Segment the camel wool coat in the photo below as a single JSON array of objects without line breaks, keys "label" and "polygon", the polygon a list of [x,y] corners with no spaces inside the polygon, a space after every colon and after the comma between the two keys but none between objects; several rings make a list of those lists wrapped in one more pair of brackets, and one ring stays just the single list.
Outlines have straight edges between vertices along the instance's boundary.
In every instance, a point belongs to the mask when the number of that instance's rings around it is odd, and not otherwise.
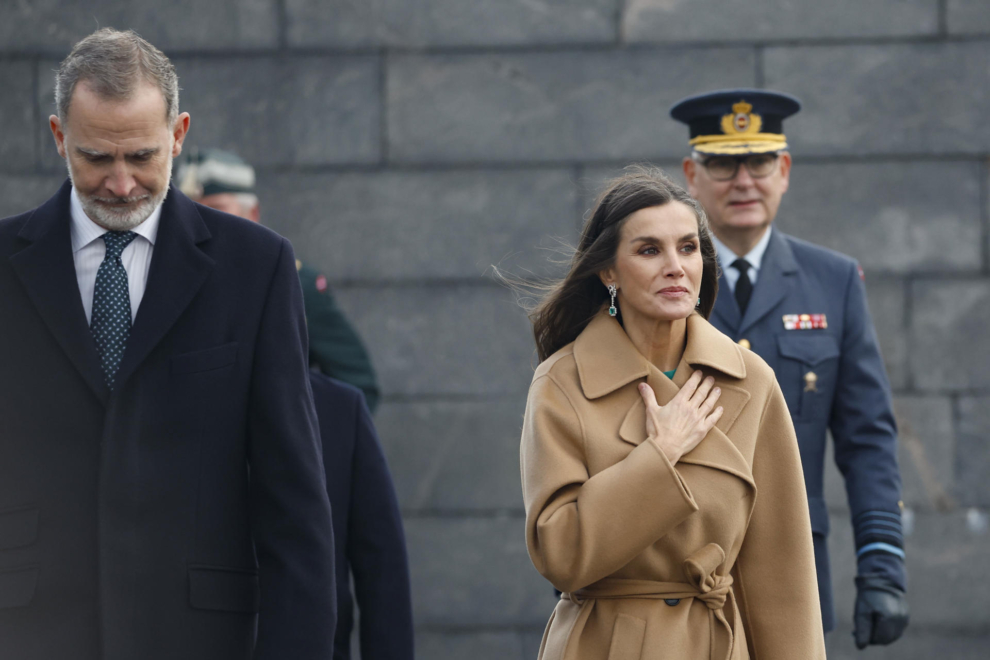
[{"label": "camel wool coat", "polygon": [[[695,313],[687,319],[687,345],[672,382],[639,353],[617,321],[602,311],[575,340],[539,365],[530,388],[521,443],[521,465],[528,551],[538,571],[563,593],[547,625],[539,656],[541,660],[816,660],[825,657],[809,512],[797,443],[790,416],[773,372],[756,354],[741,348]],[[655,391],[660,406],[669,402],[696,368],[715,378],[724,415],[698,446],[672,465],[655,441],[647,439],[645,406],[637,385],[645,380]]]}]

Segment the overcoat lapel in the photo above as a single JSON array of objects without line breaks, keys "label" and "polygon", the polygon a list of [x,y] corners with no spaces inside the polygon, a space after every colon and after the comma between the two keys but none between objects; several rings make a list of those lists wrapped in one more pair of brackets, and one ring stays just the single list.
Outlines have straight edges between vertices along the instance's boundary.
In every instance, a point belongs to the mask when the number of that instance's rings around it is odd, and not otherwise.
[{"label": "overcoat lapel", "polygon": [[738,328],[739,335],[745,333],[770,312],[784,299],[793,285],[797,271],[797,265],[792,251],[785,238],[776,229],[772,229],[770,240],[761,265],[761,269],[745,314]]},{"label": "overcoat lapel", "polygon": [[734,332],[738,331],[742,319],[738,304],[727,284],[722,270],[720,268],[719,277],[719,294],[716,298],[715,304],[713,308],[713,314],[719,317],[725,327]]},{"label": "overcoat lapel", "polygon": [[96,346],[85,317],[74,264],[70,233],[70,204],[71,184],[67,180],[56,194],[32,214],[19,233],[20,238],[30,242],[28,246],[10,257],[13,270],[24,286],[31,300],[58,343],[89,387],[104,405],[109,399],[109,391],[105,383]]},{"label": "overcoat lapel", "polygon": [[[589,398],[598,398],[642,377],[655,391],[659,405],[666,405],[679,391],[696,367],[710,367],[736,379],[745,378],[746,372],[740,348],[699,315],[693,314],[687,319],[687,345],[673,379],[669,379],[639,353],[617,321],[601,312],[579,337],[575,345],[575,358],[584,393]],[[695,449],[681,457],[681,461],[718,469],[738,477],[756,489],[749,464],[726,434],[751,397],[743,388],[723,383],[719,402],[724,412],[718,424]],[[638,446],[646,439],[646,416],[644,403],[638,393],[620,425],[619,436],[625,441]]]},{"label": "overcoat lapel", "polygon": [[119,386],[124,384],[173,325],[207,279],[216,263],[197,246],[212,237],[194,203],[171,186],[168,196],[164,202],[145,292],[134,323],[116,379]]}]

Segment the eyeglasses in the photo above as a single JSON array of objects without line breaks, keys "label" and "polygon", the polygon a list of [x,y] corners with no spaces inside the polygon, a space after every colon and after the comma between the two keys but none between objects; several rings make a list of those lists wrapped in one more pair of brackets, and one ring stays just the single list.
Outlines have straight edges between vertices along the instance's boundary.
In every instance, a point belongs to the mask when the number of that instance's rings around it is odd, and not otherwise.
[{"label": "eyeglasses", "polygon": [[749,174],[754,178],[763,178],[771,174],[774,170],[779,154],[775,152],[760,154],[752,154],[744,156],[713,156],[704,158],[696,154],[692,157],[703,166],[715,181],[730,181],[737,175],[740,163],[744,163]]}]

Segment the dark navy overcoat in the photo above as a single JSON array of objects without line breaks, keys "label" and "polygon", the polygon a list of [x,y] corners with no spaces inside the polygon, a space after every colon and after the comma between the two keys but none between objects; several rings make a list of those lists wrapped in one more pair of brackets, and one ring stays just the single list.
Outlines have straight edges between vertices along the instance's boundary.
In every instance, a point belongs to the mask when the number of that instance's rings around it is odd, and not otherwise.
[{"label": "dark navy overcoat", "polygon": [[[322,437],[328,491],[332,507],[336,549],[338,621],[333,660],[347,660],[351,657],[350,640],[354,622],[355,595],[359,612],[361,658],[365,660],[411,660],[413,656],[413,627],[409,570],[402,520],[388,465],[361,390],[316,372],[310,376]],[[349,587],[353,575],[354,595]]]},{"label": "dark navy overcoat", "polygon": [[325,660],[331,656],[335,614],[332,524],[315,412],[310,393],[303,300],[289,242],[259,225],[197,205],[172,187],[163,206],[146,288],[112,392],[107,390],[80,297],[70,242],[69,182],[38,209],[0,221],[0,656],[6,660]]},{"label": "dark navy overcoat", "polygon": [[823,493],[823,477],[827,430],[832,434],[836,462],[844,477],[854,526],[859,574],[880,573],[905,588],[900,508],[900,481],[896,453],[896,430],[889,385],[869,311],[861,271],[853,259],[773,230],[745,315],[741,315],[737,302],[723,279],[711,319],[713,325],[738,342],[748,345],[774,369],[790,411],[799,443],[809,502],[824,627],[827,632],[835,627],[827,544],[829,517]]}]

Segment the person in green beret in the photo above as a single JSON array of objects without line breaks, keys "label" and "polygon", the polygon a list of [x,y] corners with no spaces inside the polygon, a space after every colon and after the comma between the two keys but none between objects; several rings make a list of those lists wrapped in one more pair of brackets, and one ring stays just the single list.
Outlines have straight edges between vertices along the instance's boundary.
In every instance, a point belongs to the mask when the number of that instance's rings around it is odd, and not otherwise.
[{"label": "person in green beret", "polygon": [[[327,278],[321,272],[297,260],[296,264],[303,291],[310,345],[310,362],[318,367],[322,373],[352,385],[362,390],[370,410],[374,412],[380,396],[374,370],[367,352],[359,336],[336,303],[329,289]],[[182,192],[195,201],[215,209],[245,218],[257,223],[261,222],[260,202],[255,192],[255,172],[251,166],[235,154],[217,149],[204,149],[193,153],[178,165],[175,175],[176,184]]]}]

